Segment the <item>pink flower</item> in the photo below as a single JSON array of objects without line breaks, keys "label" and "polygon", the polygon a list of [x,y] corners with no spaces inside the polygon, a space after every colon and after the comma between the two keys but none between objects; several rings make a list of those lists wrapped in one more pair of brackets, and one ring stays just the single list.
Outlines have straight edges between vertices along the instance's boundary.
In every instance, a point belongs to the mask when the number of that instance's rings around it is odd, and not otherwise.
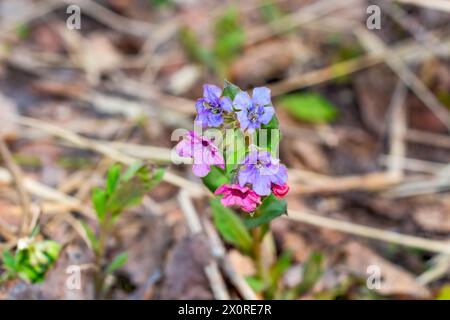
[{"label": "pink flower", "polygon": [[274,195],[278,198],[282,198],[288,193],[290,188],[289,187],[287,184],[282,185],[272,184],[272,191]]},{"label": "pink flower", "polygon": [[193,159],[193,171],[196,176],[203,177],[207,175],[211,169],[211,165],[216,165],[223,169],[224,169],[224,162],[223,155],[210,139],[199,135],[193,131],[189,131],[185,138],[177,144],[176,149],[177,154],[182,157],[189,157]]},{"label": "pink flower", "polygon": [[255,211],[256,207],[261,204],[261,200],[260,196],[256,194],[253,190],[247,187],[242,187],[238,184],[228,185],[224,184],[218,188],[215,192],[216,195],[222,194],[224,195],[221,200],[222,204],[227,207],[232,206],[239,206],[243,210],[247,212],[251,212]]}]

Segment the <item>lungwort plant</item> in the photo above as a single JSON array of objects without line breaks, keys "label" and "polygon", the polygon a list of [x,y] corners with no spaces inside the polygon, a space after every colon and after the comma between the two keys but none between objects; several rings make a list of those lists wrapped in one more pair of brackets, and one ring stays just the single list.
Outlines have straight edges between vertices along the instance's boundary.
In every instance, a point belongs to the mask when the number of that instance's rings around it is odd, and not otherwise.
[{"label": "lungwort plant", "polygon": [[97,233],[86,224],[83,224],[87,236],[89,240],[94,253],[96,270],[94,276],[94,291],[96,300],[107,296],[109,288],[105,283],[108,276],[112,274],[126,263],[128,256],[126,252],[116,255],[114,259],[110,260],[107,259],[107,243],[113,232],[115,224],[122,213],[127,209],[140,204],[143,196],[160,182],[164,173],[163,169],[152,169],[141,163],[136,163],[123,172],[122,167],[116,163],[108,170],[105,188],[97,188],[93,190],[92,197],[92,201],[96,212],[98,223],[98,228]]},{"label": "lungwort plant", "polygon": [[263,257],[264,243],[268,241],[274,246],[269,225],[271,220],[287,212],[287,203],[282,198],[288,193],[287,170],[278,158],[278,148],[280,140],[279,123],[271,101],[270,90],[264,87],[253,88],[252,96],[226,80],[222,89],[214,85],[204,85],[203,97],[197,100],[196,107],[197,113],[194,130],[187,132],[175,148],[176,153],[182,157],[191,158],[193,163],[193,173],[202,178],[204,183],[217,198],[210,200],[214,223],[224,239],[253,260],[256,268],[256,274],[248,279],[250,285],[267,298],[290,298],[303,291],[305,287],[287,292],[281,292],[278,284],[280,279],[292,262],[289,253],[282,253],[279,259],[269,266]]}]

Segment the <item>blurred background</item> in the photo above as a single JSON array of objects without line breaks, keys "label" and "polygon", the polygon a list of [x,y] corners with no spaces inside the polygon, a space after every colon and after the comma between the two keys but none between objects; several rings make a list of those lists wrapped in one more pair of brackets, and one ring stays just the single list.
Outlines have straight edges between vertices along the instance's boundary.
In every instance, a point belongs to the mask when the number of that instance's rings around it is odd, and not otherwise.
[{"label": "blurred background", "polygon": [[[192,128],[195,115],[195,100],[201,96],[204,82],[221,86],[225,78],[246,90],[258,86],[269,86],[283,136],[279,155],[289,169],[288,215],[272,221],[274,246],[266,258],[268,264],[285,250],[293,255],[278,283],[284,288],[292,288],[308,279],[309,283],[294,299],[400,299],[405,298],[450,299],[448,234],[450,230],[450,65],[450,2],[441,0],[416,1],[314,0],[249,0],[245,1],[211,0],[62,0],[56,1],[0,0],[0,135],[1,141],[0,188],[0,250],[16,247],[26,207],[29,219],[40,226],[41,237],[63,244],[58,260],[41,284],[30,284],[16,279],[0,286],[0,299],[92,299],[90,267],[93,258],[80,222],[95,225],[90,198],[92,188],[103,185],[107,169],[112,163],[138,159],[168,168],[163,182],[145,197],[142,205],[124,213],[108,246],[111,254],[127,250],[129,262],[113,275],[111,299],[181,299],[248,298],[248,283],[258,297],[257,286],[247,279],[255,270],[249,259],[222,242],[211,230],[210,210],[200,183],[188,166],[171,165],[170,150],[177,143],[169,139],[176,128]],[[70,265],[82,266],[82,289],[72,290],[66,284]],[[192,227],[192,214],[202,224],[198,233]],[[313,276],[305,272],[315,263]]]}]

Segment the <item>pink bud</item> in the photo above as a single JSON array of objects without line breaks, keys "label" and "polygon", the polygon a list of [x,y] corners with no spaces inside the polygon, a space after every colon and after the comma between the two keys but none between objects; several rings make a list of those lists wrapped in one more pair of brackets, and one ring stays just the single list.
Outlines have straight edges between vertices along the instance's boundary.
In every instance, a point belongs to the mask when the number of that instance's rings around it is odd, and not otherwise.
[{"label": "pink bud", "polygon": [[281,185],[281,186],[276,184],[272,184],[272,191],[273,193],[276,197],[281,199],[282,198],[288,193],[290,188],[289,187],[287,184]]}]

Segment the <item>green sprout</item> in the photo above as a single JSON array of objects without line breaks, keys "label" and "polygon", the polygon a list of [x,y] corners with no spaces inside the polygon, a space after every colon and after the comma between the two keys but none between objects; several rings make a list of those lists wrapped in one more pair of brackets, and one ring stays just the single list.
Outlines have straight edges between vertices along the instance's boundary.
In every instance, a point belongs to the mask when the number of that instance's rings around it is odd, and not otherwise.
[{"label": "green sprout", "polygon": [[144,195],[155,187],[161,180],[164,173],[164,169],[158,169],[152,170],[147,166],[141,163],[132,164],[125,172],[122,172],[122,167],[117,164],[111,166],[107,174],[106,185],[104,188],[95,188],[92,193],[92,201],[96,214],[98,222],[98,232],[96,232],[83,222],[84,230],[90,242],[95,258],[96,270],[94,276],[94,283],[95,299],[103,299],[109,291],[105,285],[106,277],[122,267],[126,264],[128,256],[126,252],[119,254],[111,261],[106,259],[106,244],[114,229],[115,224],[120,216],[125,210],[140,204]]}]

